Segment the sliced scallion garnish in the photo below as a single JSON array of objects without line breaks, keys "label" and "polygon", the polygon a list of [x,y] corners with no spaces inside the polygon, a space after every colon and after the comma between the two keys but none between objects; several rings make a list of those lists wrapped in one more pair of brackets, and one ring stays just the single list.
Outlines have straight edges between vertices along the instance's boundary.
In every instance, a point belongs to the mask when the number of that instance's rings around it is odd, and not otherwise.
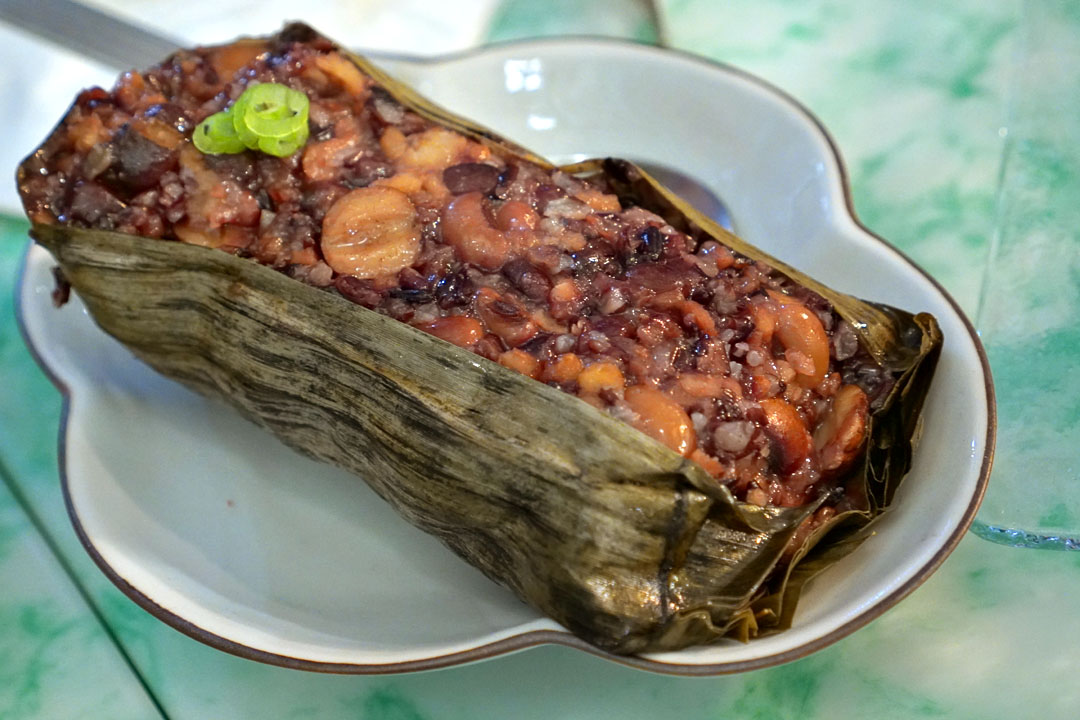
[{"label": "sliced scallion garnish", "polygon": [[213,154],[242,152],[246,148],[281,157],[294,153],[306,142],[309,133],[308,126],[309,100],[303,93],[276,83],[264,83],[248,87],[229,109],[211,116],[197,126],[193,139],[197,148],[204,153]]},{"label": "sliced scallion garnish", "polygon": [[204,154],[232,154],[239,153],[247,148],[238,136],[234,128],[231,116],[226,112],[220,112],[209,117],[197,126],[192,137],[195,147]]}]

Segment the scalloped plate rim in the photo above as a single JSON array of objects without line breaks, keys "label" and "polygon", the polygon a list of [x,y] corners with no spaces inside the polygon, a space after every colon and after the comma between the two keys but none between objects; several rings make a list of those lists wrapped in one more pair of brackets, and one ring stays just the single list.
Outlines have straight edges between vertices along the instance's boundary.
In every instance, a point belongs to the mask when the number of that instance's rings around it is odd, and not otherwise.
[{"label": "scalloped plate rim", "polygon": [[858,614],[830,630],[796,646],[736,661],[678,662],[679,653],[666,653],[655,656],[619,656],[603,652],[543,618],[538,627],[461,650],[398,662],[378,663],[328,662],[313,658],[298,657],[244,644],[204,628],[162,606],[116,571],[86,532],[71,496],[68,478],[68,438],[71,407],[76,393],[62,377],[62,371],[51,366],[35,343],[27,316],[31,304],[30,269],[35,248],[31,245],[23,259],[18,278],[17,320],[25,341],[38,364],[64,396],[58,441],[62,491],[68,512],[80,542],[97,565],[119,589],[147,611],[178,630],[206,644],[238,656],[285,667],[323,672],[373,674],[427,670],[481,660],[543,644],[565,645],[632,667],[673,675],[714,675],[746,671],[795,660],[825,647],[859,629],[907,596],[938,568],[959,542],[973,519],[986,488],[992,462],[996,421],[996,406],[987,358],[973,327],[945,289],[896,248],[863,226],[854,213],[846,172],[839,150],[822,123],[792,96],[743,70],[687,54],[623,41],[594,38],[561,38],[499,44],[436,58],[405,58],[375,52],[368,57],[419,69],[438,68],[461,60],[526,54],[541,56],[544,51],[621,53],[702,67],[740,79],[778,100],[797,120],[809,124],[830,151],[821,160],[831,166],[833,191],[838,191],[844,200],[843,215],[870,243],[876,243],[894,254],[896,261],[928,282],[961,323],[977,359],[985,391],[986,435],[971,441],[982,449],[973,491],[963,512],[953,519],[952,531],[913,575]]}]

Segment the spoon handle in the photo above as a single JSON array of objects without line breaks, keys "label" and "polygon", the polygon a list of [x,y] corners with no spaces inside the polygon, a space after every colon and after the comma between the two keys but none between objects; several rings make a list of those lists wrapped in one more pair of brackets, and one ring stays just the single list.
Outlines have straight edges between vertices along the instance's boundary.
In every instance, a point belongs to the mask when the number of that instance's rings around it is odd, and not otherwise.
[{"label": "spoon handle", "polygon": [[0,20],[22,29],[43,39],[118,69],[147,66],[159,61],[181,46],[181,42],[88,6],[69,0],[36,0],[30,3],[23,0],[0,0]]}]

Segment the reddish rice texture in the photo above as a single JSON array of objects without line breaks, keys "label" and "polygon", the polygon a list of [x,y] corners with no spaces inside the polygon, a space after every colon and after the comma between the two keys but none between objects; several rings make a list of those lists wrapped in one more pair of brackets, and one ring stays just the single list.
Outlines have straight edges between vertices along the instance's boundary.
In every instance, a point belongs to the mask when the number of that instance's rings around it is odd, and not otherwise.
[{"label": "reddish rice texture", "polygon": [[[287,32],[276,38],[180,52],[150,71],[125,73],[111,92],[96,88],[83,92],[59,127],[22,168],[19,188],[32,221],[104,229],[212,247],[251,259],[416,327],[560,389],[638,428],[698,463],[741,501],[797,507],[829,492],[815,525],[846,501],[838,488],[862,455],[869,411],[893,382],[860,348],[853,331],[820,296],[712,240],[697,242],[646,209],[625,206],[607,189],[530,163],[438,126],[407,110],[321,38]],[[282,82],[310,98],[310,138],[303,149],[284,159],[250,151],[235,155],[203,156],[189,141],[196,123],[228,106],[250,83]]]}]

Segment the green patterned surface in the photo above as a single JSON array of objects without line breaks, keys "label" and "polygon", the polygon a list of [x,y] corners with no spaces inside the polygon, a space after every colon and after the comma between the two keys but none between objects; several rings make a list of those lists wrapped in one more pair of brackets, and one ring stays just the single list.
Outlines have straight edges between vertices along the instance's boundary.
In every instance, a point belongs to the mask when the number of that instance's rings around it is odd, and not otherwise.
[{"label": "green patterned surface", "polygon": [[85,718],[150,718],[159,716],[137,677],[133,675],[106,631],[56,561],[49,548],[6,485],[0,483],[0,576],[4,582],[4,591],[0,598],[0,626],[4,633],[0,646],[0,718],[69,717],[72,700],[77,698]]},{"label": "green patterned surface", "polygon": [[[67,540],[65,556],[85,557],[66,524],[55,471],[56,394],[30,361],[14,325],[11,300],[16,268],[25,236],[25,223],[0,220],[0,272],[3,276],[0,313],[5,319],[0,337],[0,359],[6,387],[0,420],[0,645],[0,720],[31,718],[151,718],[160,717],[152,701],[109,634],[49,545],[55,534],[41,535],[32,518],[38,508],[48,509],[50,521],[45,524]],[[35,503],[22,494],[27,490],[41,490]],[[35,478],[33,467],[43,471]]]},{"label": "green patterned surface", "polygon": [[978,321],[996,377],[1000,408],[999,450],[992,488],[980,516],[982,534],[1008,541],[1009,533],[993,532],[992,528],[1020,528],[1027,532],[1020,539],[1032,543],[1032,535],[1052,538],[1041,544],[1080,546],[1080,364],[1080,211],[1080,9],[1074,1],[1027,2],[1022,30],[1018,34],[995,238]]},{"label": "green patterned surface", "polygon": [[1006,119],[1005,98],[1020,11],[1019,1],[920,0],[861,3],[848,0],[816,0],[812,2],[756,1],[666,0],[669,43],[676,47],[744,68],[792,94],[822,120],[838,144],[847,165],[856,213],[869,228],[891,241],[942,282],[969,314],[975,309],[990,238],[993,232],[996,184],[1003,144],[1001,130]]},{"label": "green patterned surface", "polygon": [[[737,676],[702,679],[670,678],[631,670],[564,648],[543,647],[469,666],[409,676],[357,677],[304,674],[238,659],[192,641],[137,608],[109,583],[88,558],[70,528],[57,481],[55,447],[61,399],[21,344],[10,305],[26,224],[8,221],[0,225],[0,361],[6,385],[0,405],[0,459],[12,483],[138,670],[135,678],[9,491],[0,488],[0,718],[94,718],[155,717],[155,709],[138,682],[143,679],[170,718],[362,718],[368,720],[508,718],[981,718],[1070,718],[1080,716],[1075,669],[1080,663],[1080,554],[1023,551],[967,536],[943,567],[909,598],[861,631],[810,657],[787,665]],[[999,130],[1009,123],[1007,91],[1015,51],[1029,20],[1017,2],[822,2],[673,0],[664,4],[668,36],[675,45],[741,66],[776,83],[808,105],[833,132],[848,162],[856,208],[864,221],[937,275],[968,311],[974,313],[995,218],[998,171],[1006,144]],[[1040,133],[1029,143],[1011,145],[1017,192],[1016,216],[1074,207],[1049,189],[1073,187],[1074,157],[1046,149],[1064,137]],[[504,38],[529,34],[522,3],[509,3],[490,36]],[[1048,524],[1074,521],[1076,502],[1045,508]],[[1054,23],[1062,43],[1080,40],[1076,17]],[[543,32],[574,32],[581,16],[544,25]],[[1075,82],[1063,91],[1074,104],[1080,92]],[[634,34],[620,17],[611,32]],[[1045,118],[1035,98],[1029,121]],[[1066,117],[1062,133],[1078,127]]]},{"label": "green patterned surface", "polygon": [[505,0],[498,4],[486,39],[491,42],[501,42],[531,38],[567,35],[594,35],[632,39],[639,42],[655,43],[657,39],[656,31],[646,3],[635,0],[592,0],[584,2],[580,0],[546,0],[540,3],[533,0]]}]

